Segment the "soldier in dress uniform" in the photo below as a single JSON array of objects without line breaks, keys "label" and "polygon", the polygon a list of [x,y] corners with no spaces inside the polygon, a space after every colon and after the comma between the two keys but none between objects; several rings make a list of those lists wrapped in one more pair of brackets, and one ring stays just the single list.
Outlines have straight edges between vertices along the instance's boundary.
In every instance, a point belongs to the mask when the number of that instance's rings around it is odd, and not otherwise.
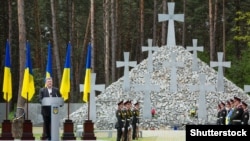
[{"label": "soldier in dress uniform", "polygon": [[128,108],[127,103],[128,105],[128,100],[125,100],[123,103],[124,106],[123,111],[122,111],[125,116],[124,124],[123,139],[122,141],[127,141],[128,135],[128,127],[129,123],[127,121],[127,117],[128,117],[127,113],[128,109],[127,106]]},{"label": "soldier in dress uniform", "polygon": [[225,103],[223,102],[220,103],[221,108],[220,113],[220,118],[219,116],[220,120],[219,118],[220,122],[220,125],[225,125],[227,112],[225,107]]},{"label": "soldier in dress uniform", "polygon": [[118,107],[116,111],[116,115],[117,121],[115,127],[117,130],[117,137],[116,141],[121,141],[123,132],[124,130],[124,126],[125,116],[123,112],[122,113],[123,104],[123,100],[122,100],[117,103]]},{"label": "soldier in dress uniform", "polygon": [[221,107],[219,103],[217,106],[217,119],[216,124],[219,125],[220,125],[220,119],[221,111]]},{"label": "soldier in dress uniform", "polygon": [[127,110],[123,112],[126,112],[126,117],[124,133],[124,141],[130,141],[132,139],[131,134],[131,127],[132,129],[131,123],[132,113],[131,108],[132,104],[131,106],[131,102],[132,101],[128,100],[124,102],[124,105],[126,109]]},{"label": "soldier in dress uniform", "polygon": [[242,106],[244,111],[242,115],[242,119],[241,124],[244,125],[248,125],[249,118],[249,114],[247,106],[248,106],[243,100],[242,102]]},{"label": "soldier in dress uniform", "polygon": [[132,138],[133,140],[138,139],[138,136],[139,132],[138,134],[139,130],[139,118],[140,114],[139,103],[138,101],[134,103],[134,108],[132,112],[133,114],[132,123],[133,131]]},{"label": "soldier in dress uniform", "polygon": [[132,119],[133,115],[132,110],[132,102],[133,101],[129,100],[128,104],[127,119],[128,119],[127,122],[129,123],[128,130],[128,141],[132,141]]},{"label": "soldier in dress uniform", "polygon": [[241,125],[241,121],[243,112],[243,109],[241,103],[241,99],[236,96],[234,96],[234,109],[232,114],[230,118],[230,123],[232,123],[232,125]]}]

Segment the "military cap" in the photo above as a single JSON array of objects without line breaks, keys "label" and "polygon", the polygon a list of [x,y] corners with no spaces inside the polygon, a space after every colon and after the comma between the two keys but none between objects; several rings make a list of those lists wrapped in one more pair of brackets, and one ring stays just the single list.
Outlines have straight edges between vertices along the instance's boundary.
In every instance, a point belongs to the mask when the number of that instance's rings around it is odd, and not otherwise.
[{"label": "military cap", "polygon": [[137,101],[133,104],[136,105],[140,104],[139,103],[139,101]]},{"label": "military cap", "polygon": [[243,101],[241,102],[242,104],[243,105],[247,107],[249,105]]},{"label": "military cap", "polygon": [[240,103],[241,99],[239,97],[235,96],[234,95],[234,100],[239,101]]},{"label": "military cap", "polygon": [[225,103],[221,101],[221,103],[220,104],[224,106],[225,106]]},{"label": "military cap", "polygon": [[123,103],[124,105],[130,102],[128,101],[130,100],[127,100],[123,101]]},{"label": "military cap", "polygon": [[119,105],[123,103],[123,100],[122,100],[118,102],[117,105]]}]

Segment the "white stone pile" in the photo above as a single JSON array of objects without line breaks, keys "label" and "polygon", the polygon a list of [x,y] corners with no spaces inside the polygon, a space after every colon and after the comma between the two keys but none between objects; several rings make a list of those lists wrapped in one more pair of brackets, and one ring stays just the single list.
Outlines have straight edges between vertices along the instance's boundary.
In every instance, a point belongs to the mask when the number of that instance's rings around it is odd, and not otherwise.
[{"label": "white stone pile", "polygon": [[[160,86],[160,92],[150,92],[152,105],[156,110],[156,116],[151,120],[146,120],[142,119],[140,120],[142,128],[148,128],[153,127],[157,128],[176,125],[189,124],[204,124],[205,121],[200,121],[199,118],[190,116],[190,110],[194,107],[199,108],[198,101],[199,95],[199,91],[195,92],[191,92],[189,88],[190,85],[199,84],[199,74],[204,73],[206,76],[206,84],[214,85],[216,89],[217,71],[213,68],[212,68],[207,64],[198,59],[198,63],[199,71],[192,71],[192,54],[180,46],[172,46],[170,47],[162,46],[158,51],[153,53],[153,72],[148,73],[147,68],[147,59],[144,60],[134,68],[131,69],[129,74],[130,82],[130,91],[125,93],[122,88],[123,82],[123,78],[121,78],[107,87],[105,91],[96,97],[96,106],[97,121],[94,122],[97,129],[106,129],[113,128],[115,121],[116,123],[115,111],[117,107],[116,103],[122,99],[141,100],[141,106],[147,103],[143,103],[144,93],[135,91],[133,85],[136,84],[144,84],[144,75],[150,75],[152,84]],[[225,91],[223,92],[206,92],[206,102],[208,121],[206,124],[213,124],[216,122],[217,110],[217,104],[221,101],[225,101],[231,98],[235,95],[239,97],[248,103],[250,103],[250,98],[243,90],[224,77]],[[176,52],[176,61],[183,62],[185,67],[181,68],[177,68],[177,92],[172,93],[169,91],[170,87],[170,68],[162,66],[164,61],[169,61],[172,52]],[[81,108],[71,114],[70,117],[76,124],[82,124],[87,118],[87,104],[84,104]],[[145,111],[141,110],[141,114]]]}]

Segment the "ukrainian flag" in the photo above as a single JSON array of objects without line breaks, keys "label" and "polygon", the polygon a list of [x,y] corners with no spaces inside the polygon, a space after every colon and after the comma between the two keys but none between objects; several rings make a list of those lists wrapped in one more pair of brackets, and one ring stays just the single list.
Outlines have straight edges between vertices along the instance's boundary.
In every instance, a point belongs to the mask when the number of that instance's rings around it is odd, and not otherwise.
[{"label": "ukrainian flag", "polygon": [[8,41],[6,41],[5,58],[4,74],[3,86],[3,90],[4,96],[3,95],[4,101],[5,99],[8,103],[12,98],[12,81],[11,68],[10,53],[10,46]]},{"label": "ukrainian flag", "polygon": [[69,43],[68,42],[67,51],[66,58],[64,68],[62,79],[61,81],[60,92],[65,102],[68,98],[68,97],[70,90],[70,70],[71,66],[70,57],[71,44]]},{"label": "ukrainian flag", "polygon": [[51,48],[51,44],[49,41],[48,46],[48,53],[47,58],[46,73],[46,78],[51,78],[52,76],[52,53]]},{"label": "ukrainian flag", "polygon": [[26,43],[26,64],[24,72],[23,83],[22,87],[21,96],[25,99],[29,101],[31,100],[35,92],[34,81],[32,69],[32,65],[30,53],[30,45],[28,41]]},{"label": "ukrainian flag", "polygon": [[88,49],[86,63],[86,70],[85,74],[84,87],[84,93],[83,100],[84,102],[88,102],[89,99],[88,98],[91,91],[91,45],[89,42],[88,47]]}]

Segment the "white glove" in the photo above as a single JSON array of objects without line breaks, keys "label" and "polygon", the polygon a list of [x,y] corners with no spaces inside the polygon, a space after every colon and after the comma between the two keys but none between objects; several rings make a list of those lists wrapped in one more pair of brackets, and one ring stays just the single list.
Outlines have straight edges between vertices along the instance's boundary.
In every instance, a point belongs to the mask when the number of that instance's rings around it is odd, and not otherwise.
[{"label": "white glove", "polygon": [[137,128],[139,125],[137,122],[136,124]]},{"label": "white glove", "polygon": [[124,131],[124,128],[122,128],[122,131]]}]

